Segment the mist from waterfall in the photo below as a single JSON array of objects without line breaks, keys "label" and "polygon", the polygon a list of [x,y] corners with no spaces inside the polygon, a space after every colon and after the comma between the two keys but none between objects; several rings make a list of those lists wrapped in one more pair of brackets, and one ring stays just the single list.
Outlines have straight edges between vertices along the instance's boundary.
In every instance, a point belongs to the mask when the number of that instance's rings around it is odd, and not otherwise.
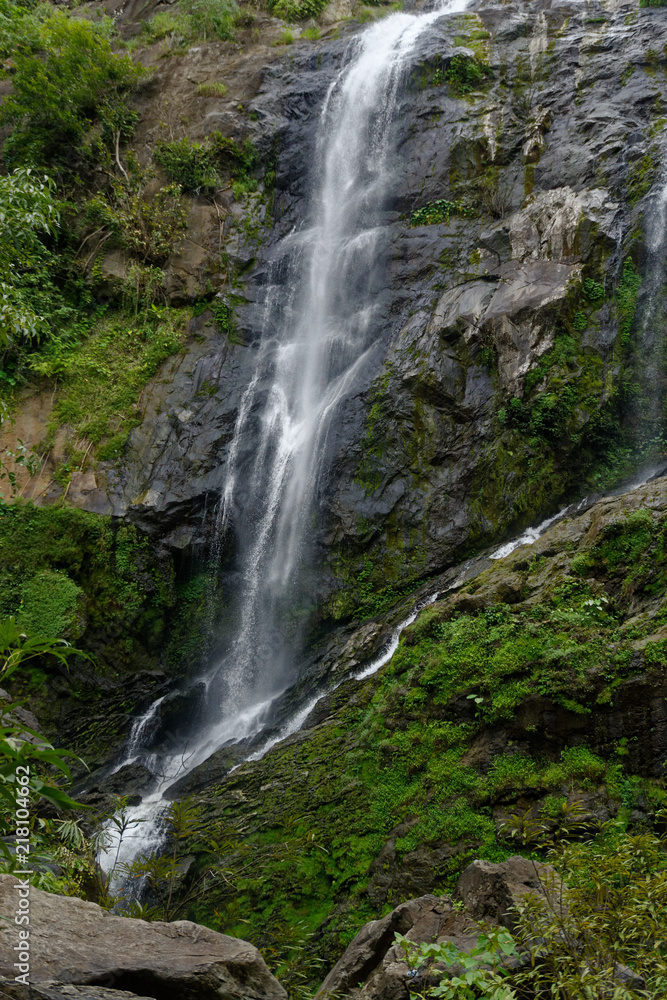
[{"label": "mist from waterfall", "polygon": [[[382,265],[382,210],[391,191],[394,163],[392,139],[399,91],[415,42],[442,15],[464,11],[470,0],[448,0],[434,11],[414,15],[396,13],[372,25],[350,42],[341,68],[329,88],[320,115],[316,152],[311,173],[313,194],[308,226],[283,240],[278,251],[281,285],[267,286],[263,335],[253,376],[240,404],[217,521],[218,537],[234,531],[241,580],[237,628],[226,653],[198,682],[205,693],[196,732],[170,753],[157,755],[142,750],[141,743],[155,716],[155,705],[135,724],[123,763],[138,759],[158,776],[154,792],[129,814],[141,823],[120,846],[119,860],[125,861],[156,848],[165,790],[222,746],[260,732],[267,723],[272,700],[293,681],[298,640],[282,625],[308,591],[309,538],[333,420],[356,386],[372,343],[377,301],[373,277]],[[107,869],[114,866],[118,843],[110,844],[102,861]],[[285,283],[292,293],[284,300]]]}]

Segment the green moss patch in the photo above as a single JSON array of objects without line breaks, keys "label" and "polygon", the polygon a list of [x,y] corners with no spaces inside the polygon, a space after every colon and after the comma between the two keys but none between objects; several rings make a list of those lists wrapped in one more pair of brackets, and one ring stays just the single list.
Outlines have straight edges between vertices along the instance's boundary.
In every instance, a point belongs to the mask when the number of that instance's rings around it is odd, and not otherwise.
[{"label": "green moss patch", "polygon": [[141,414],[136,405],[140,391],[156,373],[163,361],[181,349],[185,342],[189,311],[153,307],[149,313],[133,317],[127,313],[109,314],[98,323],[82,343],[59,345],[45,352],[33,365],[40,374],[57,379],[58,389],[50,421],[46,445],[59,426],[68,425],[79,435],[94,446],[96,456],[101,459],[112,459],[120,454],[131,431],[140,421]]}]

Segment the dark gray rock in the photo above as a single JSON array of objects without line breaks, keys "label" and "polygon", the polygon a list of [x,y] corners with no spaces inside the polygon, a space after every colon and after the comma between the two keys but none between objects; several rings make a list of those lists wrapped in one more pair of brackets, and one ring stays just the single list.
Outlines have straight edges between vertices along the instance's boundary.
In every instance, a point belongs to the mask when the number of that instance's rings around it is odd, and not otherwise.
[{"label": "dark gray rock", "polygon": [[[30,911],[30,978],[39,983],[86,986],[111,985],[119,990],[163,1000],[174,997],[184,1000],[285,1000],[286,993],[269,971],[258,951],[249,943],[221,934],[189,921],[149,922],[113,915],[94,904],[72,897],[56,896],[31,887],[29,891]],[[0,976],[14,978],[19,929],[14,923],[0,925]],[[19,880],[10,875],[0,875],[0,913],[14,913],[17,905]]]},{"label": "dark gray rock", "polygon": [[515,924],[513,907],[522,902],[528,894],[542,901],[545,906],[559,913],[564,903],[564,892],[562,883],[553,866],[515,856],[499,864],[481,860],[476,860],[464,870],[458,881],[455,894],[463,903],[466,911],[474,920],[502,925],[511,929]]},{"label": "dark gray rock", "polygon": [[[451,563],[460,546],[497,535],[533,518],[573,487],[584,467],[586,433],[624,375],[611,356],[618,330],[615,313],[607,302],[584,331],[572,331],[571,318],[581,274],[595,274],[610,295],[627,249],[625,238],[652,195],[633,208],[627,200],[634,167],[652,153],[650,106],[667,95],[665,75],[652,72],[646,51],[664,52],[667,24],[648,8],[626,23],[626,9],[605,13],[605,23],[589,23],[591,11],[567,0],[548,5],[533,3],[480,4],[472,9],[491,35],[487,56],[492,72],[484,88],[464,102],[423,72],[445,67],[455,52],[451,26],[445,18],[418,41],[400,96],[395,138],[400,161],[391,198],[381,219],[385,235],[374,281],[378,282],[374,349],[330,436],[320,489],[323,500],[314,543],[321,570],[315,587],[319,604],[340,585],[342,572],[354,576],[367,558],[383,567],[384,580],[435,571]],[[209,313],[196,322],[203,340],[165,370],[144,396],[144,423],[134,431],[122,469],[106,473],[114,510],[150,529],[176,548],[198,546],[206,533],[204,513],[220,494],[240,398],[253,370],[265,289],[270,283],[286,292],[291,279],[279,246],[283,235],[307,219],[309,175],[320,107],[332,78],[342,65],[348,37],[301,48],[266,69],[260,93],[248,106],[257,120],[248,126],[260,148],[278,148],[273,228],[265,228],[236,313],[242,344],[232,344],[214,331]],[[599,377],[595,405],[574,406],[566,429],[553,439],[539,461],[546,470],[552,455],[557,469],[544,490],[527,488],[517,470],[533,457],[527,440],[519,443],[496,417],[510,397],[523,394],[525,378],[564,329],[597,358]],[[441,224],[410,229],[405,216],[437,198],[458,199],[474,208],[472,218],[451,217]],[[252,422],[238,458],[241,481],[254,453],[256,422]],[[378,401],[378,377],[382,377],[383,418],[370,433],[366,415]],[[234,530],[222,550],[229,566],[234,556]],[[231,523],[242,532],[240,495]],[[506,459],[517,448],[515,469]]]}]

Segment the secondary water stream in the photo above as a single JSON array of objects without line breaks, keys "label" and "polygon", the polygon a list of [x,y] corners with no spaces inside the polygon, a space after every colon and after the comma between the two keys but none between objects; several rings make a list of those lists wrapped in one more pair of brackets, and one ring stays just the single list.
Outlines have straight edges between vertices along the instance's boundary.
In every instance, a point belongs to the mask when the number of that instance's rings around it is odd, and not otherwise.
[{"label": "secondary water stream", "polygon": [[[155,849],[160,841],[166,791],[221,746],[258,734],[266,726],[272,702],[295,678],[295,642],[281,627],[287,611],[308,584],[308,529],[325,460],[327,436],[343,401],[353,392],[372,342],[375,303],[372,276],[382,257],[381,213],[392,187],[394,126],[401,84],[417,40],[437,19],[465,10],[470,0],[446,0],[437,9],[415,15],[396,13],[369,27],[351,41],[341,69],[330,86],[319,117],[317,151],[312,168],[312,199],[309,226],[283,240],[281,265],[294,292],[286,305],[276,306],[269,292],[265,306],[265,328],[254,375],[240,405],[218,520],[219,533],[235,529],[242,575],[237,629],[226,654],[198,682],[203,695],[195,729],[168,752],[151,753],[145,745],[160,706],[156,702],[134,726],[121,765],[139,759],[156,777],[154,789],[127,818],[137,822],[120,844],[112,839],[101,862],[107,869]],[[305,705],[290,722],[257,753],[261,753],[303,723],[312,705]],[[398,643],[399,626],[385,651],[366,671],[376,670],[391,657]],[[248,439],[256,442],[253,461],[239,466]]]}]

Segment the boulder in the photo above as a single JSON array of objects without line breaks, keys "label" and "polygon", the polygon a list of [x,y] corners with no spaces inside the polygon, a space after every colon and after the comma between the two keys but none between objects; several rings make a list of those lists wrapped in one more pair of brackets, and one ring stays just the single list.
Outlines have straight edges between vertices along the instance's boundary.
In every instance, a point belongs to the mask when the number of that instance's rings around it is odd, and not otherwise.
[{"label": "boulder", "polygon": [[25,985],[19,982],[0,977],[0,997],[6,997],[12,1000],[152,1000],[147,997],[139,997],[133,993],[97,986],[79,986],[46,982],[42,983]]},{"label": "boulder", "polygon": [[501,863],[494,863],[482,860],[475,860],[465,869],[458,881],[455,893],[456,897],[463,902],[466,912],[475,920],[500,924],[511,929],[515,924],[512,908],[531,893],[559,913],[562,908],[563,884],[552,865],[535,862],[520,856],[514,856]]},{"label": "boulder", "polygon": [[316,996],[316,1000],[337,996],[357,995],[378,1000],[407,1000],[410,971],[401,948],[394,944],[395,934],[400,933],[416,943],[450,941],[463,950],[469,950],[476,942],[481,928],[465,914],[457,911],[450,898],[426,895],[401,904],[380,920],[371,921],[363,926],[324,981]]},{"label": "boulder", "polygon": [[[77,898],[57,896],[31,887],[29,893],[30,939],[30,976],[33,992],[17,996],[17,1000],[31,1000],[42,997],[55,1000],[76,994],[49,994],[48,989],[62,989],[63,985],[92,986],[102,985],[156,1000],[269,1000],[285,1000],[287,994],[269,971],[257,949],[249,943],[211,930],[190,921],[148,922],[110,914],[97,905]],[[19,928],[12,922],[0,926],[0,976],[14,979]],[[0,913],[11,916],[18,907],[20,880],[10,875],[0,875]],[[84,992],[78,995],[84,1000],[112,1000],[103,996]]]}]

